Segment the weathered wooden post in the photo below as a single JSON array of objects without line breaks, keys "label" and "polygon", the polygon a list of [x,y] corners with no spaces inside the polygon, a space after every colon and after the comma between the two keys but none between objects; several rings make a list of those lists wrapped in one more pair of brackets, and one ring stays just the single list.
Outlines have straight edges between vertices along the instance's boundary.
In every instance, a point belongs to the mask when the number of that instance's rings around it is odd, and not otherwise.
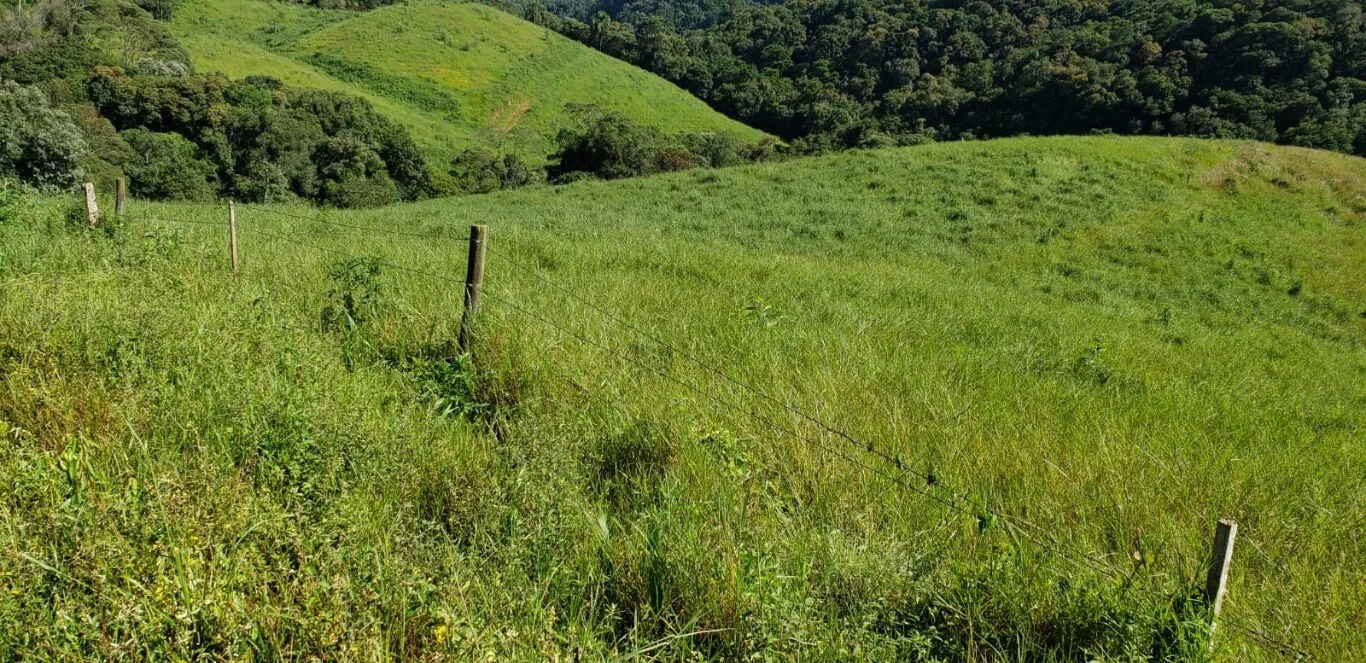
[{"label": "weathered wooden post", "polygon": [[83,185],[85,196],[85,201],[87,216],[87,223],[89,227],[98,227],[100,220],[98,205],[96,199],[95,187],[93,183],[88,182]]},{"label": "weathered wooden post", "polygon": [[1212,551],[1211,562],[1207,577],[1205,591],[1205,601],[1214,616],[1219,615],[1225,595],[1228,576],[1238,524],[1230,519],[1221,519],[1217,524]]},{"label": "weathered wooden post", "polygon": [[235,209],[235,201],[229,200],[228,213],[229,237],[231,264],[232,270],[234,274],[238,273],[238,258],[237,233]]},{"label": "weathered wooden post", "polygon": [[1214,636],[1217,626],[1217,620],[1226,594],[1228,575],[1232,557],[1238,524],[1233,519],[1220,519],[1217,524],[1211,555],[1211,561],[1207,576],[1204,597],[1205,604],[1210,612],[1211,619],[1210,636],[1210,649],[1214,648]]},{"label": "weathered wooden post", "polygon": [[125,177],[117,177],[116,198],[115,214],[122,216],[126,213],[127,181]]},{"label": "weathered wooden post", "polygon": [[487,225],[472,225],[469,241],[467,272],[465,283],[464,309],[459,334],[458,344],[461,352],[467,352],[473,335],[473,328],[477,320],[481,299],[487,235]]}]

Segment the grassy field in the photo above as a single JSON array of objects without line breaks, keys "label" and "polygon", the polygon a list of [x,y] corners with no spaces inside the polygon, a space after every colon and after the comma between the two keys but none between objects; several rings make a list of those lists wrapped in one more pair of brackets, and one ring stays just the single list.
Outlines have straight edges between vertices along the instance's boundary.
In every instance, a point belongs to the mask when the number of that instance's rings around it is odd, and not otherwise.
[{"label": "grassy field", "polygon": [[[74,201],[7,195],[0,209],[0,467],[0,658],[442,660],[781,660],[1292,661],[1282,642],[1327,661],[1366,658],[1366,479],[1366,233],[1366,162],[1346,156],[1253,143],[1095,137],[943,144],[617,182],[545,187],[359,212],[240,207],[242,274],[227,270],[223,207],[135,203],[123,224],[94,233],[62,220]],[[491,226],[486,307],[473,357],[455,351],[468,224]],[[1225,614],[1210,652],[1198,594],[1216,518],[1241,523]],[[872,453],[735,383],[740,381],[873,445]],[[588,299],[647,335],[623,327],[568,293]]]},{"label": "grassy field", "polygon": [[480,4],[426,0],[359,13],[260,0],[189,0],[178,9],[171,26],[201,72],[220,71],[237,78],[259,73],[274,76],[292,85],[347,91],[367,98],[383,113],[408,127],[430,158],[442,163],[473,143],[505,145],[540,160],[554,150],[553,135],[566,121],[566,103],[590,103],[622,112],[632,120],[670,133],[710,131],[731,133],[753,141],[763,137],[763,133],[729,119],[665,80],[511,15]]}]

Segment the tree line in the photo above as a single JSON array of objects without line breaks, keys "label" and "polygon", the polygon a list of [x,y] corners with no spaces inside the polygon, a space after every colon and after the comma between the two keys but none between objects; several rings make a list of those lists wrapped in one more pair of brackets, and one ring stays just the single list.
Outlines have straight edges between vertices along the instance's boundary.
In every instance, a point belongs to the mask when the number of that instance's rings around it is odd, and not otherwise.
[{"label": "tree line", "polygon": [[858,0],[755,2],[716,2],[705,0],[523,0],[522,15],[584,43],[668,78],[730,116],[787,139],[798,150],[808,151],[950,139],[1031,134],[1117,133],[1259,139],[1366,155],[1366,20],[1361,3],[1344,0],[1049,0],[942,1]]},{"label": "tree line", "polygon": [[86,178],[108,187],[117,176],[127,176],[133,194],[144,198],[193,201],[227,197],[254,202],[301,200],[342,207],[368,206],[421,198],[434,193],[431,174],[418,148],[403,128],[380,115],[365,100],[339,93],[289,88],[266,76],[234,81],[222,75],[194,73],[188,54],[155,17],[174,10],[173,0],[43,0],[22,8],[7,8],[0,19],[0,133],[7,147],[0,151],[0,175],[46,189],[67,188]]},{"label": "tree line", "polygon": [[[490,146],[474,145],[447,164],[429,164],[405,128],[381,115],[364,99],[343,93],[290,87],[264,75],[234,81],[222,75],[194,73],[188,54],[154,16],[174,11],[176,0],[42,0],[22,7],[0,5],[0,177],[48,190],[69,189],[87,178],[107,189],[118,176],[128,177],[132,195],[148,199],[198,201],[227,197],[246,202],[283,202],[299,200],[335,207],[368,207],[435,196],[485,192],[547,181],[569,181],[586,177],[616,178],[705,166],[726,166],[771,155],[773,144],[747,145],[732,137],[710,134],[668,136],[596,107],[576,107],[557,137],[561,151],[544,167]],[[140,46],[111,53],[110,43]],[[336,6],[367,7],[374,4],[349,2]]]}]

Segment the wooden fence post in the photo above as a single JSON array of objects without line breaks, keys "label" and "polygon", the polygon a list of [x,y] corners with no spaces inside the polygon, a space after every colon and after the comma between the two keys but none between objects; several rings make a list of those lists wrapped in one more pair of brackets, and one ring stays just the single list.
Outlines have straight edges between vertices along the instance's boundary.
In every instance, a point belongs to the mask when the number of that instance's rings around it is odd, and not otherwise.
[{"label": "wooden fence post", "polygon": [[1212,653],[1215,648],[1215,636],[1217,629],[1217,620],[1222,608],[1237,530],[1237,522],[1231,519],[1221,519],[1217,523],[1204,595],[1205,604],[1209,610],[1211,618],[1209,648]]},{"label": "wooden fence post", "polygon": [[465,282],[464,309],[459,334],[458,344],[461,352],[468,352],[473,330],[478,315],[481,299],[487,235],[487,225],[472,225],[470,232],[466,281]]},{"label": "wooden fence post", "polygon": [[1220,612],[1225,595],[1229,569],[1231,562],[1237,530],[1237,523],[1230,519],[1221,519],[1217,524],[1212,551],[1211,562],[1207,577],[1204,598],[1212,614],[1217,617]]},{"label": "wooden fence post", "polygon": [[89,227],[98,227],[100,219],[94,184],[88,182],[83,185],[85,196],[85,201],[87,216],[87,222]]},{"label": "wooden fence post", "polygon": [[228,213],[229,237],[231,264],[232,270],[234,274],[238,273],[239,266],[238,261],[237,232],[235,208],[235,201],[229,200]]},{"label": "wooden fence post", "polygon": [[115,213],[120,216],[126,214],[127,181],[125,177],[119,177],[117,180]]}]

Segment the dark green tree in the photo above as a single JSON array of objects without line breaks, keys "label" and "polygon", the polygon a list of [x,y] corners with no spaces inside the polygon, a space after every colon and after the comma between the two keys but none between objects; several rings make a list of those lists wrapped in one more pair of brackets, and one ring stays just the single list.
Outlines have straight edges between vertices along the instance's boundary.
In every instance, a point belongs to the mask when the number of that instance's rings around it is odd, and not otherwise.
[{"label": "dark green tree", "polygon": [[195,144],[179,134],[153,132],[146,129],[139,128],[122,131],[119,136],[135,151],[135,156],[124,165],[128,176],[130,192],[135,196],[152,199],[186,201],[205,201],[213,199],[217,190],[215,169]]},{"label": "dark green tree", "polygon": [[46,98],[39,90],[12,82],[0,82],[0,178],[11,178],[41,189],[54,190],[68,188],[76,184],[81,174],[79,163],[87,151],[86,143],[70,116],[50,107]]}]

